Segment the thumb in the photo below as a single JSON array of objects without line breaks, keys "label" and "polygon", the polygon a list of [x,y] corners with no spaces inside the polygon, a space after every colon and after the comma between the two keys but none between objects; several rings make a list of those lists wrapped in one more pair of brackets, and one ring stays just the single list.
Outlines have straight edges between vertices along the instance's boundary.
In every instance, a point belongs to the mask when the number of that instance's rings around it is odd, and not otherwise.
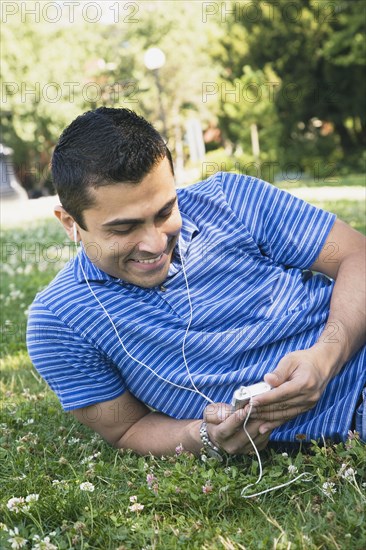
[{"label": "thumb", "polygon": [[274,371],[265,375],[264,376],[264,380],[273,387],[277,387],[279,386],[288,380],[292,371],[293,363],[291,355],[287,355],[281,359]]},{"label": "thumb", "polygon": [[232,409],[230,405],[226,403],[212,403],[205,408],[203,417],[204,421],[214,424],[219,424],[225,421],[232,413]]}]

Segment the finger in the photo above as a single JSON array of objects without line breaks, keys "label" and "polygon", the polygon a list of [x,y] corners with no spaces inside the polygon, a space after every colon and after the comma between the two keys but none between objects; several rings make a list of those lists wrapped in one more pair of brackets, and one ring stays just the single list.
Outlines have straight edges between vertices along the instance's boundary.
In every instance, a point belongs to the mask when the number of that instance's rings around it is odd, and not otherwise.
[{"label": "finger", "polygon": [[286,422],[280,421],[275,421],[273,422],[269,422],[262,424],[259,428],[259,432],[264,435],[269,434],[276,428],[280,426]]},{"label": "finger", "polygon": [[299,402],[290,401],[288,402],[276,403],[273,405],[262,407],[258,407],[252,410],[250,417],[251,420],[272,421],[281,421],[282,423],[304,412],[313,406],[309,403],[304,401],[299,403]]},{"label": "finger", "polygon": [[291,353],[284,356],[279,362],[277,366],[273,372],[264,375],[264,380],[273,387],[277,388],[286,382],[290,377],[293,372],[297,368],[298,364],[298,358]]},{"label": "finger", "polygon": [[203,416],[203,420],[208,423],[217,425],[223,423],[232,413],[232,409],[230,404],[224,403],[212,403],[205,408]]},{"label": "finger", "polygon": [[[301,393],[299,393],[299,387],[298,382],[294,380],[289,381],[285,382],[280,386],[269,391],[259,396],[253,397],[252,406],[253,409],[260,407],[261,409],[266,406],[273,405],[277,403],[290,402],[288,401],[296,402],[301,397]],[[250,406],[249,403],[246,407],[246,410],[249,410]]]},{"label": "finger", "polygon": [[240,432],[242,433],[241,440],[242,442],[241,447],[236,450],[236,453],[245,454],[254,454],[256,448],[258,452],[263,449],[267,446],[271,432],[268,431],[262,435],[258,430],[255,435],[249,433],[253,430],[247,430],[250,436],[250,440],[244,429]]},{"label": "finger", "polygon": [[270,373],[265,374],[264,377],[264,381],[274,388],[278,387],[282,384],[288,379],[288,375],[287,370],[277,367],[277,369]]},{"label": "finger", "polygon": [[264,448],[268,443],[270,432],[261,435],[258,430],[259,427],[257,423],[253,423],[246,427],[250,437],[244,431],[243,426],[237,431],[228,437],[223,438],[222,429],[223,431],[223,425],[214,427],[215,433],[215,439],[218,445],[229,454],[247,454],[251,452],[255,452],[255,447],[259,450]]},{"label": "finger", "polygon": [[[239,409],[231,414],[225,421],[220,424],[219,431],[220,437],[224,439],[229,439],[233,436],[236,436],[237,432],[242,432],[245,421],[247,417],[243,409]],[[246,428],[251,437],[254,437],[258,435],[258,430],[260,425],[264,421],[251,421],[253,422],[248,422]]]},{"label": "finger", "polygon": [[[267,417],[263,417],[261,420],[262,426],[264,425],[268,426],[267,430],[270,429],[274,429],[273,426],[277,427],[284,424],[289,421],[298,416],[308,409],[301,410],[298,408],[293,408],[286,411],[282,411]],[[263,429],[261,433],[264,433]]]},{"label": "finger", "polygon": [[[260,451],[266,447],[269,441],[271,431],[268,431],[263,434],[260,433],[253,441],[258,451]],[[248,453],[255,452],[255,450],[250,442],[248,442],[248,445],[250,445],[250,449],[246,452]]]}]

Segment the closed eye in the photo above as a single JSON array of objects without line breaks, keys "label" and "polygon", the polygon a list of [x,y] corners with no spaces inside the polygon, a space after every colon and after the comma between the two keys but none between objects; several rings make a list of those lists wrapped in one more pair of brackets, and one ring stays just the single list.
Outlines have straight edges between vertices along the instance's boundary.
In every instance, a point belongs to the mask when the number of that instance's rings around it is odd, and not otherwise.
[{"label": "closed eye", "polygon": [[132,226],[127,229],[123,230],[111,230],[110,233],[114,235],[125,235],[129,234],[133,230],[135,226]]},{"label": "closed eye", "polygon": [[[137,226],[144,222],[144,220],[135,219],[137,220],[129,220],[119,222],[119,220],[115,220],[115,222],[107,222],[104,226],[123,225],[124,222],[127,225],[129,221],[132,223],[125,229],[111,229],[109,233],[113,235],[127,235],[133,231]],[[165,209],[156,214],[155,220],[164,220],[169,218],[172,214],[176,206],[177,202],[177,197],[167,203]]]},{"label": "closed eye", "polygon": [[157,217],[160,219],[167,219],[172,213],[173,209],[169,209],[169,211],[164,212],[160,213]]},{"label": "closed eye", "polygon": [[[126,235],[130,233],[135,229],[136,225],[133,225],[123,230],[111,230],[110,233],[114,235]],[[157,219],[162,220],[168,219],[171,215],[173,211],[173,208],[168,211],[160,213],[157,215]]]}]

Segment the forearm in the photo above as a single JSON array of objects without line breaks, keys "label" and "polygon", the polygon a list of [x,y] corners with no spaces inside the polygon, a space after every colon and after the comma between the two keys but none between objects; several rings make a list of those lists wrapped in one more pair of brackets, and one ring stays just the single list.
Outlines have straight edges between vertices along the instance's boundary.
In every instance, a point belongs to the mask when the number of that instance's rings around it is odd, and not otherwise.
[{"label": "forearm", "polygon": [[151,454],[157,456],[168,455],[172,455],[176,452],[176,448],[180,445],[186,450],[198,455],[202,446],[199,435],[199,428],[202,420],[178,420],[159,413],[151,412],[143,417],[130,428],[116,444],[115,447],[130,449],[142,455]]},{"label": "forearm", "polygon": [[365,287],[366,267],[365,251],[348,255],[339,267],[330,304],[330,312],[326,326],[314,348],[324,355],[325,363],[329,370],[328,376],[331,377],[338,373],[343,366],[360,348],[366,341]]}]

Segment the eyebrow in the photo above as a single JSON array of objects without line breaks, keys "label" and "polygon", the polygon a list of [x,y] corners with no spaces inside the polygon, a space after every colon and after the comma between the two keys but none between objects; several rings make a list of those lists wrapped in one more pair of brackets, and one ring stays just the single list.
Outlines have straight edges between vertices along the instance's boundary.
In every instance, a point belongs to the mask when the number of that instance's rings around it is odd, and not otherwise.
[{"label": "eyebrow", "polygon": [[[118,218],[113,220],[112,220],[103,224],[102,223],[102,227],[107,227],[119,225],[143,223],[144,219],[133,218],[129,218],[125,219]],[[170,200],[161,208],[157,214],[158,215],[168,208],[174,206],[174,205],[177,201],[177,196],[174,197],[174,198]]]}]

